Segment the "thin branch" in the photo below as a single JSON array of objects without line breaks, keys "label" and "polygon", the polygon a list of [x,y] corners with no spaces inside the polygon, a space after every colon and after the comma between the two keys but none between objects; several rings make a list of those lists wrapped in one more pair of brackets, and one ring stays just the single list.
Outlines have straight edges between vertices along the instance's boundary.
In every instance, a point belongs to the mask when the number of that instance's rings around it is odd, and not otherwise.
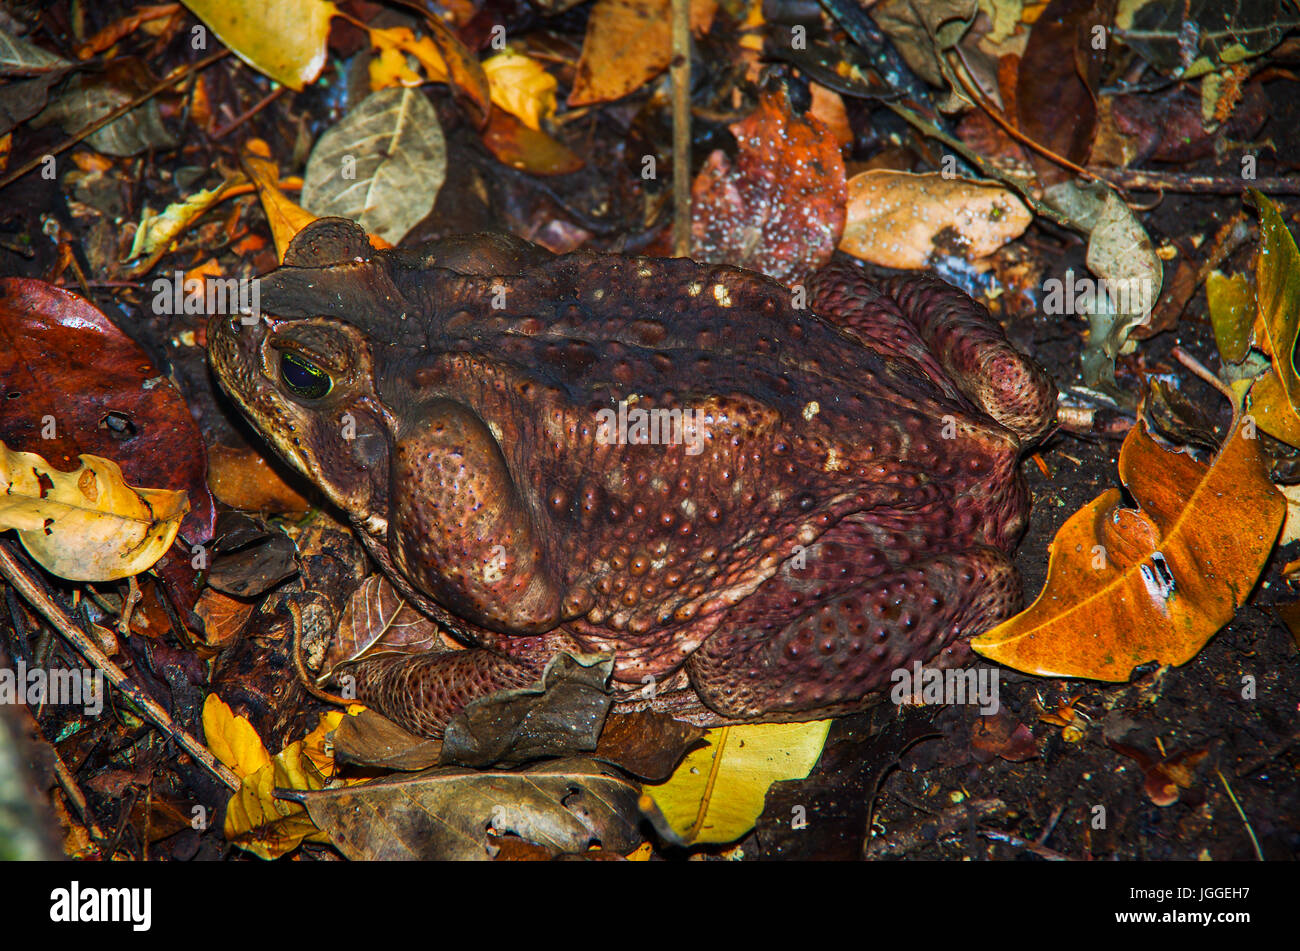
[{"label": "thin branch", "polygon": [[1250,179],[1237,175],[1220,176],[1203,174],[1185,174],[1134,169],[1117,169],[1089,166],[1089,173],[1125,190],[1141,190],[1220,194],[1236,194],[1253,187],[1264,193],[1279,194],[1300,194],[1300,176],[1290,176]]},{"label": "thin branch", "polygon": [[671,69],[673,142],[673,190],[674,214],[672,235],[674,254],[679,257],[690,257],[691,220],[690,179],[691,163],[690,145],[691,141],[690,86],[691,65],[690,8],[689,0],[671,0],[672,58]]},{"label": "thin branch", "polygon": [[54,148],[34,158],[0,179],[0,190],[27,174],[50,157],[66,151],[94,133],[173,85],[229,54],[229,49],[222,49],[194,63],[188,65],[142,94],[113,110],[64,141]]},{"label": "thin branch", "polygon": [[229,769],[219,762],[209,749],[181,728],[161,706],[149,696],[80,629],[62,607],[29,575],[10,550],[7,543],[0,541],[0,574],[92,665],[103,672],[111,683],[167,735],[175,740],[192,756],[222,782],[234,791],[240,788],[240,780]]}]

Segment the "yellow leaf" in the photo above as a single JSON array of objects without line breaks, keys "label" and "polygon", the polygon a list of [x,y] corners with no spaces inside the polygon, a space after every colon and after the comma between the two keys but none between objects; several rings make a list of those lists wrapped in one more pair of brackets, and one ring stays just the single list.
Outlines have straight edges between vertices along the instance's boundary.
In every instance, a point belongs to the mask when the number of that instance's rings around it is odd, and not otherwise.
[{"label": "yellow leaf", "polygon": [[202,190],[179,202],[171,204],[160,215],[153,215],[146,209],[135,235],[131,249],[125,260],[133,260],[141,256],[153,257],[156,251],[165,252],[192,222],[224,197],[224,193],[236,182],[226,181],[212,189]]},{"label": "yellow leaf", "polygon": [[369,66],[370,88],[374,91],[398,85],[411,87],[421,85],[424,81],[420,75],[409,68],[405,54],[396,49],[390,48],[381,51],[378,56],[371,59]]},{"label": "yellow leaf", "polygon": [[[223,753],[231,752],[214,744],[214,737],[223,743],[242,743],[247,753],[246,762],[239,768],[227,763],[244,781],[228,802],[224,831],[227,841],[268,860],[283,856],[305,841],[325,842],[329,839],[314,823],[301,804],[274,796],[276,789],[321,790],[334,771],[333,754],[325,752],[325,736],[338,726],[345,714],[341,711],[332,711],[321,716],[316,728],[303,739],[290,744],[273,757],[269,757],[254,733],[249,740],[240,726],[251,728],[242,718],[233,717],[225,704],[210,694],[204,710],[204,730],[208,730],[210,707],[214,725],[221,729],[216,733],[206,732],[209,745],[224,763]],[[240,769],[257,761],[258,750],[263,760],[253,771],[245,772]],[[348,784],[364,781],[358,776]],[[257,751],[251,750],[254,741]]]},{"label": "yellow leaf", "polygon": [[483,68],[488,78],[493,104],[516,116],[533,130],[540,130],[540,122],[553,116],[556,110],[556,79],[544,69],[538,61],[509,49],[484,61]]},{"label": "yellow leaf", "polygon": [[71,473],[57,470],[38,454],[11,450],[0,441],[0,530],[14,528],[28,553],[48,571],[73,581],[105,581],[134,576],[150,568],[170,547],[189,508],[186,492],[129,487],[116,463],[94,455],[80,454],[81,467]]},{"label": "yellow leaf", "polygon": [[278,166],[269,156],[265,144],[258,140],[253,140],[246,146],[241,158],[241,165],[245,173],[256,189],[271,229],[279,260],[283,262],[288,246],[294,235],[317,217],[285,196],[279,186],[280,182]]},{"label": "yellow leaf", "polygon": [[665,784],[645,787],[678,837],[686,844],[731,842],[752,829],[763,808],[767,790],[773,782],[806,777],[819,758],[831,720],[801,723],[730,726],[708,731],[705,736],[710,745],[689,754]]},{"label": "yellow leaf", "polygon": [[209,694],[205,700],[203,712],[203,725],[206,744],[217,758],[241,779],[245,779],[270,763],[271,759],[260,738],[247,720],[234,714],[230,707],[215,694]]},{"label": "yellow leaf", "polygon": [[424,82],[407,64],[406,55],[414,57],[422,67],[429,82],[447,82],[449,75],[445,62],[438,48],[429,36],[417,38],[409,27],[386,28],[368,28],[371,42],[380,55],[370,65],[371,90],[375,91],[395,85],[416,86]]},{"label": "yellow leaf", "polygon": [[185,5],[215,33],[218,38],[246,63],[273,79],[295,90],[299,90],[316,79],[325,63],[330,22],[336,11],[335,5],[327,0],[184,0]]},{"label": "yellow leaf", "polygon": [[1258,210],[1260,222],[1260,246],[1256,259],[1256,295],[1259,323],[1263,331],[1263,339],[1258,342],[1272,357],[1274,372],[1260,381],[1252,392],[1251,410],[1260,428],[1279,439],[1300,447],[1300,377],[1297,373],[1293,358],[1300,327],[1300,253],[1293,237],[1272,203],[1258,191],[1251,189],[1247,197]]}]

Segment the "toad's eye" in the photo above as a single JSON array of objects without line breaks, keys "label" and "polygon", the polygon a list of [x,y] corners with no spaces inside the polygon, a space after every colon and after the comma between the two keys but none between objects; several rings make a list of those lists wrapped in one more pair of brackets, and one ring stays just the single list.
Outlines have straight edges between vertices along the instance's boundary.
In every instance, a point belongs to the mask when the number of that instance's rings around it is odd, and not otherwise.
[{"label": "toad's eye", "polygon": [[326,372],[310,361],[295,353],[285,351],[280,354],[280,372],[283,382],[292,393],[307,399],[319,399],[327,395],[332,387],[332,380]]}]

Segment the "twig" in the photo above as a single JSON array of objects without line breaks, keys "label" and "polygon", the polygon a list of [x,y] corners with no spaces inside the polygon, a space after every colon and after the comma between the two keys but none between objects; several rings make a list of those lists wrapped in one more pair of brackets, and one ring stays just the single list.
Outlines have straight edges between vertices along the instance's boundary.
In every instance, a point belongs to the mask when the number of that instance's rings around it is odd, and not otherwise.
[{"label": "twig", "polygon": [[214,131],[211,135],[212,140],[219,140],[239,126],[250,119],[284,94],[288,87],[281,85],[264,97],[257,103],[225,125]]},{"label": "twig", "polygon": [[1300,194],[1300,176],[1289,176],[1253,179],[1246,179],[1240,176],[1222,176],[1199,174],[1185,174],[1134,169],[1114,169],[1089,166],[1087,172],[1113,185],[1128,190],[1146,190],[1222,194],[1237,194],[1248,188],[1255,188],[1264,193],[1283,194]]},{"label": "twig", "polygon": [[46,157],[60,154],[171,86],[229,54],[229,49],[222,49],[194,63],[188,65],[142,94],[118,107],[46,152],[33,158],[0,180],[0,191],[44,162]]},{"label": "twig", "polygon": [[110,682],[167,735],[175,740],[192,756],[222,782],[234,791],[240,789],[240,780],[229,769],[219,762],[210,750],[180,727],[162,707],[150,697],[81,630],[63,608],[30,577],[4,542],[0,542],[0,573],[34,608],[40,612],[87,661],[106,675]]},{"label": "twig", "polygon": [[690,181],[691,164],[690,143],[690,76],[691,72],[689,0],[671,0],[672,48],[671,82],[672,88],[673,160],[673,188],[674,214],[672,236],[674,254],[679,257],[690,256],[691,218]]},{"label": "twig", "polygon": [[1253,847],[1256,856],[1259,861],[1264,861],[1264,857],[1256,836],[1248,819],[1222,771],[1216,766],[1215,770],[1217,775],[1242,821]]}]

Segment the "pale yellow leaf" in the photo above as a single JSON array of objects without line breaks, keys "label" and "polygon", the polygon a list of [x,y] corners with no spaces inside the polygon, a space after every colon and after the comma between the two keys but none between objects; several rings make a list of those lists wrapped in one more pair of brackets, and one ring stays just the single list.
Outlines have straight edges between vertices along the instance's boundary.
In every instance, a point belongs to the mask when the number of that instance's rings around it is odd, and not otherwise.
[{"label": "pale yellow leaf", "polygon": [[300,90],[318,76],[326,60],[330,20],[337,8],[328,0],[184,0],[185,5],[215,33],[218,38],[246,63],[273,79],[295,90]]},{"label": "pale yellow leaf", "polygon": [[186,492],[129,487],[116,463],[94,455],[80,454],[81,467],[73,472],[60,472],[37,454],[12,450],[0,443],[0,530],[14,528],[28,553],[49,572],[72,581],[108,581],[137,575],[151,567],[169,548],[189,507]]},{"label": "pale yellow leaf", "polygon": [[767,791],[773,782],[806,777],[819,758],[831,720],[800,723],[733,726],[711,730],[704,736],[710,745],[688,754],[669,780],[661,785],[645,787],[676,834],[686,844],[731,842],[749,833],[762,811]]}]

